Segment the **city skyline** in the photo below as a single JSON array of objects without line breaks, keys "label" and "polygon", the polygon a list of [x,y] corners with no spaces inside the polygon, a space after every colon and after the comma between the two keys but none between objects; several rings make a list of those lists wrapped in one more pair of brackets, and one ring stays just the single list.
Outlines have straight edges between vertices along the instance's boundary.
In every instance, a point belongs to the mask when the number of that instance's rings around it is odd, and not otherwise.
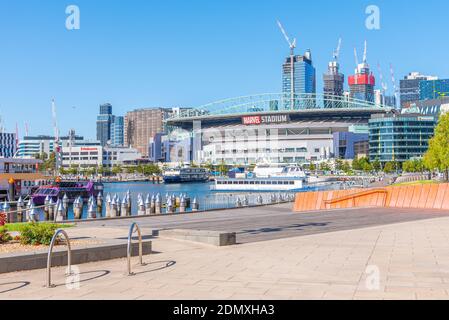
[{"label": "city skyline", "polygon": [[[136,6],[123,8],[118,3],[77,1],[81,14],[81,29],[71,31],[65,30],[66,4],[27,2],[27,7],[17,1],[12,4],[1,3],[0,26],[4,31],[1,37],[2,44],[0,84],[3,89],[0,98],[0,109],[6,131],[14,132],[17,121],[22,137],[25,122],[29,123],[31,134],[52,134],[51,99],[56,98],[60,133],[64,134],[71,128],[90,139],[95,138],[95,123],[99,104],[112,103],[115,115],[124,115],[127,111],[148,107],[196,107],[216,100],[266,92],[282,92],[282,64],[290,51],[276,25],[276,19],[281,20],[290,36],[298,39],[296,54],[303,54],[307,49],[311,49],[316,70],[317,92],[323,92],[323,77],[339,37],[344,38],[340,58],[341,71],[345,76],[345,89],[348,90],[347,77],[354,73],[355,63],[353,52],[355,46],[361,55],[364,40],[368,41],[368,63],[377,78],[377,62],[381,64],[384,77],[391,91],[389,64],[393,63],[397,82],[411,71],[437,75],[441,78],[449,77],[449,67],[444,64],[444,47],[436,30],[443,30],[445,25],[442,13],[447,5],[443,0],[406,7],[400,2],[377,1],[381,16],[381,30],[368,30],[365,26],[367,1],[334,4],[329,1],[305,4],[285,1],[281,4],[270,1],[259,3],[207,3],[197,1],[187,4],[175,0],[167,4],[151,4],[135,0]],[[416,30],[414,19],[419,19],[425,28]],[[336,13],[339,21],[336,28],[332,13]],[[415,30],[412,34],[404,32],[408,29]],[[415,58],[427,55],[427,60]],[[84,120],[73,124],[73,119]],[[11,20],[13,16],[23,18]]]}]

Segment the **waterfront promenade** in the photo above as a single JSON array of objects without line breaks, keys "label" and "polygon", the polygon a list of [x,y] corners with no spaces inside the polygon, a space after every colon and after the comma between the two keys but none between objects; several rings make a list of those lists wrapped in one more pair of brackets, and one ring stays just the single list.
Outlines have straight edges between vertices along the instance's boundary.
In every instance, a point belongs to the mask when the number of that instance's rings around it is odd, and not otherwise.
[{"label": "waterfront promenade", "polygon": [[[65,285],[64,274],[65,268],[54,268],[53,279],[58,286],[53,289],[44,288],[45,270],[38,270],[0,275],[0,299],[210,299],[408,299],[449,298],[449,217],[447,212],[414,210],[394,212],[378,209],[343,210],[319,213],[293,214],[286,205],[253,209],[243,209],[207,214],[207,218],[199,216],[187,216],[147,218],[140,219],[144,234],[164,223],[170,227],[195,228],[208,226],[213,229],[235,226],[239,239],[244,239],[240,245],[219,248],[191,242],[161,238],[155,238],[153,245],[154,254],[144,257],[147,266],[137,266],[137,257],[132,261],[136,276],[126,277],[126,260],[122,259],[80,265],[80,289],[68,289]],[[83,223],[81,227],[67,230],[72,237],[81,237],[94,234],[112,238],[125,238],[130,221],[119,221]],[[262,232],[242,232],[249,227]],[[263,229],[271,225],[272,231]],[[378,288],[375,277],[378,271]]]}]

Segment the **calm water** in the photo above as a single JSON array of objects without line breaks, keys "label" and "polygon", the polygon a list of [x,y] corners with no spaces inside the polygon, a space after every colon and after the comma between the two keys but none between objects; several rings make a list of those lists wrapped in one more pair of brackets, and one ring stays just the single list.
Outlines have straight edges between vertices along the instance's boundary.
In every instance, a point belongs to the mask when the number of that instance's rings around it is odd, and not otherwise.
[{"label": "calm water", "polygon": [[[112,196],[116,194],[122,199],[129,189],[132,200],[132,214],[137,215],[137,197],[140,192],[145,200],[147,194],[155,194],[160,193],[164,203],[167,192],[170,195],[174,194],[178,196],[182,193],[188,195],[192,201],[197,198],[200,206],[200,210],[208,210],[230,208],[235,207],[236,200],[246,195],[251,205],[256,203],[256,199],[260,194],[266,203],[270,198],[271,194],[277,192],[217,192],[209,190],[213,183],[199,183],[177,184],[155,184],[147,182],[134,182],[130,183],[104,183],[104,199],[108,193]],[[87,218],[87,206],[85,203],[84,208],[83,218]],[[70,206],[69,213],[69,220],[73,219],[73,212]],[[103,217],[105,214],[105,204],[103,207]],[[40,218],[43,219],[43,212]]]}]

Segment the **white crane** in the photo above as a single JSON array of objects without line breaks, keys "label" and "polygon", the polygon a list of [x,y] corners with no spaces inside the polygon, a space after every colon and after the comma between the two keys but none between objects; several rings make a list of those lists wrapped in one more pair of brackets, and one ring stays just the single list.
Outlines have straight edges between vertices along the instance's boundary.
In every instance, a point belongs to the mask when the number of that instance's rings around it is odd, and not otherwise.
[{"label": "white crane", "polygon": [[391,77],[393,85],[394,94],[395,100],[395,106],[394,106],[396,109],[398,98],[398,92],[399,92],[396,84],[395,75],[393,67],[393,66],[390,62],[390,69]]},{"label": "white crane", "polygon": [[290,71],[291,93],[290,97],[291,103],[291,108],[293,111],[295,103],[295,86],[294,75],[295,77],[294,69],[294,65],[295,55],[294,51],[296,47],[296,38],[295,38],[291,41],[285,30],[279,20],[278,19],[277,23],[289,46],[290,50]]},{"label": "white crane", "polygon": [[358,49],[354,48],[354,53],[355,59],[356,67],[358,67],[359,63],[358,57],[357,50]]},{"label": "white crane", "polygon": [[377,64],[379,75],[380,81],[382,89],[382,102],[381,102],[384,106],[385,102],[385,98],[386,92],[388,90],[388,86],[384,81],[384,79],[380,64],[380,63]]},{"label": "white crane", "polygon": [[60,159],[59,130],[58,126],[56,108],[55,99],[52,99],[52,112],[53,124],[55,139],[54,143],[55,161],[55,165],[56,175],[59,171],[60,165]]},{"label": "white crane", "polygon": [[363,59],[363,63],[366,64],[367,62],[367,42],[365,39],[364,46],[364,50]]},{"label": "white crane", "polygon": [[336,62],[338,62],[341,48],[342,40],[342,38],[339,38],[338,45],[336,49],[333,54],[333,57]]}]

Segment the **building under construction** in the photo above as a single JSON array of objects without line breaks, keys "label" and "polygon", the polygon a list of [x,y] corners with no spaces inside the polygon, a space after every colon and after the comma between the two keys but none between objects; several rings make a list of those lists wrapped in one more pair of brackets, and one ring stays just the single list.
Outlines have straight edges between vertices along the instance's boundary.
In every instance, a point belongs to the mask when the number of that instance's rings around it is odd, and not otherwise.
[{"label": "building under construction", "polygon": [[[338,100],[343,98],[344,90],[344,74],[340,73],[338,60],[340,49],[341,43],[341,39],[340,39],[337,50],[334,53],[334,57],[333,61],[330,61],[328,65],[328,72],[323,75],[324,85],[324,94],[326,101],[325,107],[330,108],[334,107],[338,102]],[[335,102],[332,100],[336,100]]]},{"label": "building under construction", "polygon": [[370,102],[374,102],[375,98],[374,92],[375,82],[375,78],[373,74],[370,70],[370,68],[367,62],[367,45],[365,41],[365,47],[363,59],[363,62],[359,64],[357,60],[357,54],[356,59],[357,67],[355,71],[355,74],[348,77],[348,81],[350,89],[350,96],[352,99],[356,99]]}]

